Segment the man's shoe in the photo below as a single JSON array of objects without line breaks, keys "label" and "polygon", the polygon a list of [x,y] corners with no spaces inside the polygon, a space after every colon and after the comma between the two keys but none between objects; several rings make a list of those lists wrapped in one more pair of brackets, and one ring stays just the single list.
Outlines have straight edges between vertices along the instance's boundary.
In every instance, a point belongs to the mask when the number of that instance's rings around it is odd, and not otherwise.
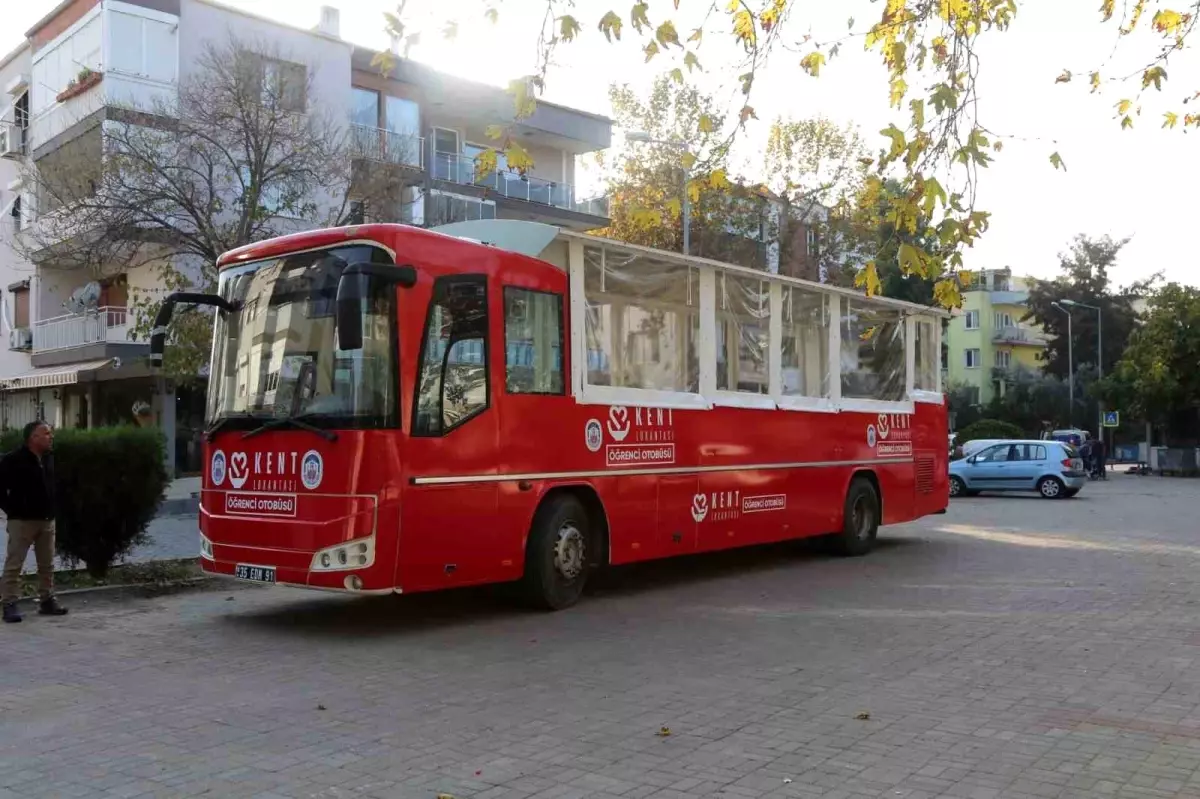
[{"label": "man's shoe", "polygon": [[16,623],[21,622],[23,617],[19,612],[16,603],[8,603],[3,605],[3,615],[2,613],[3,622],[8,623]]},{"label": "man's shoe", "polygon": [[62,616],[67,615],[68,610],[60,605],[55,598],[52,597],[41,601],[38,611],[39,615],[52,616]]}]

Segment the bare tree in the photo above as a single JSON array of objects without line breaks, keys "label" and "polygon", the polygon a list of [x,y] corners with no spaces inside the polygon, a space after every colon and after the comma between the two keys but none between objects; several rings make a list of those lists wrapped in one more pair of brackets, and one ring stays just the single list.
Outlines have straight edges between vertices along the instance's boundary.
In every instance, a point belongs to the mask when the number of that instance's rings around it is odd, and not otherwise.
[{"label": "bare tree", "polygon": [[[139,333],[144,331],[164,294],[183,287],[210,292],[216,283],[215,261],[223,252],[260,240],[303,229],[360,222],[367,207],[376,220],[401,218],[405,190],[398,170],[355,159],[362,146],[351,136],[345,121],[314,102],[312,72],[268,47],[256,47],[231,36],[226,42],[208,45],[178,88],[177,100],[155,102],[150,108],[110,107],[103,123],[40,160],[25,179],[37,189],[39,219],[24,239],[28,257],[46,268],[85,269],[99,278],[148,265],[159,271],[161,288],[133,298]],[[205,313],[177,314],[170,335],[168,374],[182,379],[193,378],[208,359],[211,336]]]}]

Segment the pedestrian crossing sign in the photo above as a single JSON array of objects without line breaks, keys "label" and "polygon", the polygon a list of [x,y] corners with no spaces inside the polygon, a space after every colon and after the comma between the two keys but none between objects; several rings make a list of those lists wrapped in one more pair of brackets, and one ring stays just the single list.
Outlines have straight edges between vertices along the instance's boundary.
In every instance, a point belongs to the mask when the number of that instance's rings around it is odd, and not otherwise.
[{"label": "pedestrian crossing sign", "polygon": [[1119,411],[1105,411],[1103,414],[1103,426],[1111,428],[1119,427]]}]

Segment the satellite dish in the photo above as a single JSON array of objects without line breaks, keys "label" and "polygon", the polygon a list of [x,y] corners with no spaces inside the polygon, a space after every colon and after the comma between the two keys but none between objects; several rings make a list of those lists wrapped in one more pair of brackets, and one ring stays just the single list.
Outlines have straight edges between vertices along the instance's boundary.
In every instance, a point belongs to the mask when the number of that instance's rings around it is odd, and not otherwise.
[{"label": "satellite dish", "polygon": [[101,285],[97,282],[93,281],[75,290],[63,304],[66,309],[72,313],[78,314],[97,308],[101,293]]}]

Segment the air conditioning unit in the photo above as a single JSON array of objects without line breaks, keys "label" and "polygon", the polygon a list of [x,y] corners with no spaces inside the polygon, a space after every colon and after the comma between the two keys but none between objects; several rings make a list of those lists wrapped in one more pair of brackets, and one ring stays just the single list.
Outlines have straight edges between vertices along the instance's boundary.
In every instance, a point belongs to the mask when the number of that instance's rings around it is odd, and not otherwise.
[{"label": "air conditioning unit", "polygon": [[9,339],[9,346],[10,350],[28,350],[32,348],[32,330],[29,328],[14,328],[10,330]]},{"label": "air conditioning unit", "polygon": [[23,137],[24,131],[14,123],[0,123],[0,157],[15,159],[20,159],[23,155],[24,147]]}]

